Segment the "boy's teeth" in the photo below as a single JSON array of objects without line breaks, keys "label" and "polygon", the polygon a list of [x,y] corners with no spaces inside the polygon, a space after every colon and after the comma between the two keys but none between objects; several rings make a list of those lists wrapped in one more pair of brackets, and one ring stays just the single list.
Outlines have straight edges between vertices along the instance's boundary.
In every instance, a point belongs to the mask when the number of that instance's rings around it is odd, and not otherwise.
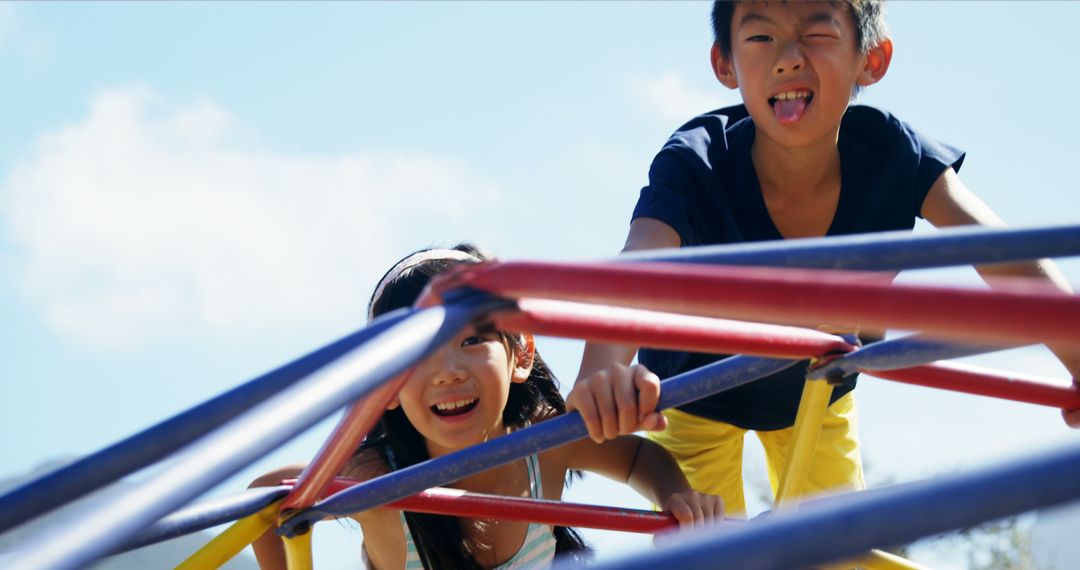
[{"label": "boy's teeth", "polygon": [[805,98],[809,96],[809,92],[804,90],[799,90],[795,91],[790,91],[784,92],[777,94],[774,98],[777,100],[789,100],[799,98]]},{"label": "boy's teeth", "polygon": [[464,407],[471,404],[477,400],[474,399],[468,399],[464,400],[459,400],[457,401],[440,403],[436,404],[436,408],[440,410],[446,411]]}]

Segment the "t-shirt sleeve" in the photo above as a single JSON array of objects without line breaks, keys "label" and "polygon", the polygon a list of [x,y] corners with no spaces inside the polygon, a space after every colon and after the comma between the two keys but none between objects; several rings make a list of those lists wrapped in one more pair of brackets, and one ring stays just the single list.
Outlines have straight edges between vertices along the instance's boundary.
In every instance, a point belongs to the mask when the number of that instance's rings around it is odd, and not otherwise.
[{"label": "t-shirt sleeve", "polygon": [[914,193],[916,214],[921,217],[922,204],[933,185],[945,170],[949,167],[958,172],[966,155],[962,150],[926,136],[922,134],[905,124],[905,128],[918,155],[918,162],[915,179]]},{"label": "t-shirt sleeve", "polygon": [[639,198],[632,215],[632,220],[645,217],[657,219],[673,228],[680,236],[683,245],[691,245],[698,241],[693,229],[689,207],[694,201],[691,194],[695,185],[692,173],[684,158],[680,154],[678,147],[664,147],[654,159],[649,171],[649,183],[641,190]]}]

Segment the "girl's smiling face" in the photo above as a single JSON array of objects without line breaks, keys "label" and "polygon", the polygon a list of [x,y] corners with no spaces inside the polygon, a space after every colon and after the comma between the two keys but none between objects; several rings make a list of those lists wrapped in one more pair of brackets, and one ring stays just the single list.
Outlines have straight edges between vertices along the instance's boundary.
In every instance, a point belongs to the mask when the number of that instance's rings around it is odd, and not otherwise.
[{"label": "girl's smiling face", "polygon": [[504,434],[503,411],[507,403],[511,383],[527,381],[531,367],[531,356],[527,350],[514,351],[498,332],[480,332],[471,325],[418,365],[390,408],[400,404],[409,421],[425,439],[430,457],[437,457]]}]

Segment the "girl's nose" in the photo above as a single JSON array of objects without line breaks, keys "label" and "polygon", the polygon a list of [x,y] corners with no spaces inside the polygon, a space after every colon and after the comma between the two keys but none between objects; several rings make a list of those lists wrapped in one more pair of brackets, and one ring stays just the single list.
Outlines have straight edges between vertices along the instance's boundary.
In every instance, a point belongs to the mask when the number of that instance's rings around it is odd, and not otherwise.
[{"label": "girl's nose", "polygon": [[778,75],[801,70],[805,62],[804,56],[797,42],[788,42],[781,51],[774,66],[774,74]]},{"label": "girl's nose", "polygon": [[433,358],[436,369],[433,372],[433,381],[436,385],[457,383],[465,380],[467,376],[465,370],[456,354],[454,350],[445,348],[439,350]]}]

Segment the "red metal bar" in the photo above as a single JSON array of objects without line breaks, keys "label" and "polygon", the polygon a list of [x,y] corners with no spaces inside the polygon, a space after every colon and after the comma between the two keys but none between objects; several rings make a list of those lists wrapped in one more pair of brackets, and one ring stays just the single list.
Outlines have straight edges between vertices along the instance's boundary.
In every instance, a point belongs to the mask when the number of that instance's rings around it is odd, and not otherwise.
[{"label": "red metal bar", "polygon": [[599,506],[540,499],[474,494],[452,489],[436,488],[389,504],[392,506],[410,511],[478,518],[488,518],[511,521],[530,522],[562,526],[580,527],[643,533],[654,533],[677,527],[678,523],[672,515],[651,511]]},{"label": "red metal bar", "polygon": [[818,356],[831,352],[849,352],[855,348],[839,337],[819,331],[787,326],[756,323],[552,300],[528,298],[517,301],[520,312],[505,312],[492,315],[496,327],[503,330],[527,331],[545,335],[615,343],[630,343],[657,348],[733,354],[743,354],[798,359]]},{"label": "red metal bar", "polygon": [[[365,398],[353,404],[320,449],[316,456],[303,471],[294,489],[282,502],[282,510],[307,508],[325,494],[323,492],[341,470],[391,402],[411,373],[410,369],[378,388]],[[414,304],[418,308],[425,308],[439,303],[440,299],[425,289]]]},{"label": "red metal bar", "polygon": [[1080,390],[1074,385],[1063,385],[1060,381],[1029,375],[1024,375],[951,362],[943,362],[929,365],[883,371],[863,370],[867,374],[879,378],[928,387],[986,396],[1064,409],[1080,409]]},{"label": "red metal bar", "polygon": [[490,262],[463,268],[435,279],[436,292],[467,285],[511,298],[538,297],[743,319],[812,325],[823,323],[858,324],[868,328],[920,330],[939,336],[995,343],[1049,342],[1080,347],[1080,297],[1050,291],[1041,283],[1012,282],[988,290],[891,284],[887,277],[863,273],[820,270],[693,265],[666,263],[579,264],[536,262]]},{"label": "red metal bar", "polygon": [[[411,497],[388,503],[389,506],[408,511],[474,518],[486,518],[509,521],[516,521],[641,533],[655,533],[678,527],[678,523],[672,515],[653,511],[621,508],[548,500],[474,493],[448,488],[432,488]],[[333,480],[326,490],[327,496],[361,482],[357,480],[339,477]],[[295,484],[295,480],[284,480],[283,485]]]},{"label": "red metal bar", "polygon": [[303,471],[298,482],[292,491],[282,502],[282,509],[300,509],[309,507],[317,501],[326,487],[343,468],[351,456],[379,419],[389,403],[398,392],[411,371],[399,375],[373,392],[367,397],[353,404],[320,449],[316,456]]}]

